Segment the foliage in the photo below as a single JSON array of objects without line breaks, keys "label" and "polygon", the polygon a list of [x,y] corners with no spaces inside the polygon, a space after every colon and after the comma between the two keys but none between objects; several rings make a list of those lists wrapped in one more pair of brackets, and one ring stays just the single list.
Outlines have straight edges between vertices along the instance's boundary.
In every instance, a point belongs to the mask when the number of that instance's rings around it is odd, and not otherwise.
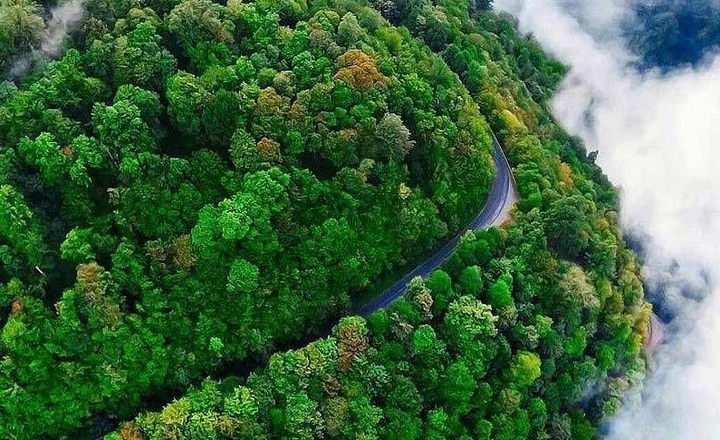
[{"label": "foliage", "polygon": [[[86,17],[65,55],[15,84],[0,83],[0,432],[0,438],[79,438],[101,434],[119,420],[131,420],[108,437],[115,439],[276,438],[589,438],[645,366],[639,351],[648,315],[635,261],[617,227],[617,194],[582,146],[555,125],[544,106],[565,70],[515,29],[510,19],[487,12],[490,1],[253,1],[165,0],[127,1],[86,0]],[[458,232],[481,209],[494,175],[490,126],[499,137],[513,166],[520,198],[509,226],[464,236],[451,260],[426,280],[415,279],[403,300],[366,318],[344,317],[328,337],[280,354],[278,348],[314,339],[364,297],[368,298]],[[0,52],[3,69],[38,38],[40,10],[30,2],[0,0]],[[202,381],[243,371],[251,371],[248,377]]]},{"label": "foliage", "polygon": [[0,73],[13,66],[17,61],[17,57],[23,54],[33,45],[41,41],[44,24],[41,9],[38,4],[31,0],[1,0],[0,5]]},{"label": "foliage", "polygon": [[[631,372],[620,351],[629,355],[627,343],[643,329],[639,325],[620,339],[599,329],[591,332],[584,327],[573,328],[561,305],[523,300],[527,289],[553,289],[559,277],[577,276],[575,266],[566,273],[557,265],[535,264],[533,254],[519,251],[533,242],[516,223],[496,238],[493,231],[476,233],[465,239],[490,245],[492,259],[478,266],[456,267],[451,262],[426,281],[414,279],[407,298],[364,319],[357,317],[343,318],[329,336],[297,350],[274,354],[266,367],[254,371],[245,379],[208,380],[179,400],[160,411],[140,414],[130,426],[149,440],[194,438],[198,419],[209,429],[207,438],[242,437],[250,431],[255,438],[384,438],[420,439],[481,438],[506,439],[593,438],[597,433],[597,423],[605,414],[585,410],[591,401],[594,408],[613,408],[618,398],[613,384]],[[511,294],[522,310],[512,326],[503,325],[503,311],[482,302],[494,291],[508,288],[508,270],[523,282],[513,286]],[[419,291],[432,296],[431,286],[441,286],[440,279],[450,279],[444,293],[455,298],[445,306],[434,306],[432,315],[425,313],[423,303],[416,300]],[[464,295],[467,273],[481,273],[486,284],[493,287]],[[591,324],[604,327],[621,316],[604,308]],[[486,250],[479,246],[477,251],[462,251],[465,264],[475,263]],[[241,396],[252,411],[237,412],[237,396]],[[182,416],[175,415],[179,407],[185,408]],[[578,349],[578,334],[582,340],[582,349]],[[452,259],[460,259],[458,249]],[[635,302],[630,309],[642,306]]]},{"label": "foliage", "polygon": [[625,34],[630,42],[630,46],[640,58],[638,66],[643,69],[659,68],[665,71],[690,65],[697,65],[703,62],[708,52],[715,52],[720,46],[720,21],[716,9],[717,5],[708,1],[686,2],[674,0],[646,4],[640,3],[634,6],[634,13],[631,19],[626,20],[624,28]]},{"label": "foliage", "polygon": [[[203,0],[134,2],[87,0],[84,21],[62,58],[36,70],[16,86],[5,81],[0,88],[0,289],[3,308],[16,312],[0,314],[2,330],[0,377],[0,437],[26,438],[72,436],[119,418],[131,418],[147,401],[166,398],[168,390],[181,390],[227,365],[265,359],[279,346],[314,335],[350,308],[352,301],[376,291],[375,279],[393,278],[426,255],[467,222],[483,204],[493,177],[489,128],[469,93],[441,59],[407,34],[386,23],[367,5],[310,6],[303,2],[214,2]],[[40,36],[42,9],[30,1],[0,1],[0,61],[10,63]],[[310,435],[303,418],[310,409],[307,397],[294,396],[291,410],[278,414],[297,435]],[[355,350],[348,346],[342,362],[353,363]]]}]

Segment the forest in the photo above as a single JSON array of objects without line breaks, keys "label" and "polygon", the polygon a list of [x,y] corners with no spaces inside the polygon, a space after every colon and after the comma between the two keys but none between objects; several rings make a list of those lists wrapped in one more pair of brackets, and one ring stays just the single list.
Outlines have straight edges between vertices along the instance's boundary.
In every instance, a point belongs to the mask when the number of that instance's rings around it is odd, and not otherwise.
[{"label": "forest", "polygon": [[[647,366],[642,346],[651,309],[644,299],[637,260],[628,249],[618,225],[618,194],[584,146],[555,123],[546,106],[566,69],[543,53],[531,38],[519,34],[511,18],[491,12],[491,2],[472,0],[224,0],[107,0],[63,1],[0,0],[0,255],[0,438],[137,440],[314,438],[391,439],[593,439],[619,406],[624,392],[642,379]],[[449,262],[426,279],[415,279],[402,300],[367,317],[356,316],[356,305],[376,295],[452,237],[483,207],[495,174],[491,154],[496,133],[512,166],[520,198],[507,225],[465,235]]]},{"label": "forest", "polygon": [[677,68],[698,65],[704,61],[708,53],[716,53],[720,47],[720,20],[717,13],[717,4],[706,0],[689,2],[676,0],[666,0],[648,4],[639,3],[634,9],[635,15],[625,24],[625,33],[635,54],[639,57],[637,64],[641,69],[660,68],[663,72]]}]

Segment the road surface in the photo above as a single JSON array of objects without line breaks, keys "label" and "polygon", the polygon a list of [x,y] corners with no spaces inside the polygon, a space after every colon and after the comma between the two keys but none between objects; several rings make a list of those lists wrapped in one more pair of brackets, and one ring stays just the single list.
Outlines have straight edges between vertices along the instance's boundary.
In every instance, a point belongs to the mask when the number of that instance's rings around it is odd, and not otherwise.
[{"label": "road surface", "polygon": [[644,342],[643,347],[646,351],[653,351],[663,343],[665,338],[665,326],[656,314],[652,313],[649,324],[646,337]]},{"label": "road surface", "polygon": [[410,281],[417,276],[426,277],[448,260],[459,243],[461,238],[467,230],[477,231],[501,224],[508,219],[511,209],[517,198],[514,180],[509,164],[496,137],[493,132],[494,153],[493,158],[497,173],[485,205],[475,218],[456,236],[435,253],[386,290],[379,296],[362,306],[359,311],[360,315],[367,316],[379,309],[387,307],[403,295]]}]

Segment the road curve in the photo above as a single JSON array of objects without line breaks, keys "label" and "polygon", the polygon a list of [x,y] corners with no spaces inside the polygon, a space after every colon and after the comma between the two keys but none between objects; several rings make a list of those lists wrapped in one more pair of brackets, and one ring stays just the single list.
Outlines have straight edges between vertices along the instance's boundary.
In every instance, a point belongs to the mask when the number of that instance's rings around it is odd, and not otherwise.
[{"label": "road curve", "polygon": [[508,219],[512,207],[517,199],[514,178],[505,154],[494,133],[492,133],[494,148],[493,159],[496,170],[496,176],[484,207],[472,221],[457,235],[431,256],[408,273],[377,297],[363,305],[359,310],[360,315],[367,316],[379,309],[387,307],[404,294],[405,290],[412,279],[418,276],[425,278],[449,259],[456,247],[467,230],[477,231],[501,224]]},{"label": "road curve", "polygon": [[653,312],[650,317],[648,328],[643,345],[643,349],[648,352],[651,352],[658,348],[665,340],[665,326],[658,316]]}]

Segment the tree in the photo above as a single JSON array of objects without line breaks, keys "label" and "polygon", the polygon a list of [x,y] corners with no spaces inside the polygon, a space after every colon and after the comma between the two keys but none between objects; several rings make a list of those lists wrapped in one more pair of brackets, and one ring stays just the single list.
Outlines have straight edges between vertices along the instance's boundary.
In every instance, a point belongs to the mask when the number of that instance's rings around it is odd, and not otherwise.
[{"label": "tree", "polygon": [[37,265],[41,263],[45,247],[42,238],[41,230],[34,215],[25,202],[24,198],[11,185],[1,185],[0,190],[0,236],[6,240],[25,257],[30,264]]},{"label": "tree", "polygon": [[347,371],[356,360],[364,354],[368,347],[368,342],[367,335],[368,331],[364,321],[358,318],[343,318],[334,330],[338,343],[338,366],[341,371]]},{"label": "tree", "polygon": [[10,66],[13,57],[27,51],[41,39],[44,26],[40,8],[33,0],[1,0],[0,5],[0,69],[4,69]]},{"label": "tree", "polygon": [[498,279],[490,288],[488,294],[489,302],[493,309],[500,318],[500,322],[504,328],[509,328],[514,324],[517,313],[516,305],[512,295],[512,287],[513,279],[509,274],[505,274]]},{"label": "tree", "polygon": [[493,6],[493,0],[472,0],[470,8],[472,13],[473,12],[477,12],[482,11],[491,10]]},{"label": "tree", "polygon": [[410,132],[403,123],[401,119],[397,114],[389,113],[384,115],[376,127],[375,132],[375,136],[379,150],[379,156],[387,160],[401,162],[412,149],[415,143],[410,137]]},{"label": "tree", "polygon": [[589,226],[587,220],[592,208],[585,197],[578,195],[563,198],[552,206],[545,217],[545,225],[550,245],[562,257],[575,260],[582,256],[589,243]]},{"label": "tree", "polygon": [[224,151],[230,144],[232,137],[236,130],[237,126],[237,119],[233,116],[238,112],[239,106],[238,98],[236,94],[223,89],[215,93],[205,102],[201,122],[204,134],[203,138],[212,146],[220,151]]},{"label": "tree", "polygon": [[186,51],[190,51],[200,43],[210,41],[227,45],[233,44],[234,23],[228,18],[224,7],[208,0],[186,0],[179,3],[170,13],[166,19],[168,29]]},{"label": "tree", "polygon": [[356,45],[362,40],[365,33],[359,24],[356,16],[352,13],[349,12],[343,16],[337,29],[338,43],[344,46],[349,46]]},{"label": "tree", "polygon": [[126,84],[119,87],[113,100],[114,104],[120,101],[127,101],[136,106],[140,111],[142,120],[151,127],[155,128],[155,131],[159,130],[159,123],[158,119],[164,113],[164,109],[161,104],[157,94],[152,92],[130,84]]},{"label": "tree", "polygon": [[323,419],[314,402],[304,393],[297,393],[287,397],[286,405],[284,409],[284,420],[282,432],[290,438],[294,438],[308,440],[315,438],[322,433],[323,425]]},{"label": "tree", "polygon": [[273,220],[289,208],[289,201],[286,192],[290,177],[275,168],[269,171],[247,174],[243,180],[243,190],[231,198],[221,201],[216,208],[208,206],[202,209],[197,225],[193,229],[192,236],[193,246],[203,264],[207,264],[209,269],[229,251],[239,244],[246,253],[246,258],[258,259],[262,257],[269,260],[280,248],[277,230],[273,226]]},{"label": "tree", "polygon": [[571,334],[566,344],[566,352],[569,356],[573,357],[577,357],[581,355],[585,351],[587,344],[587,331],[584,327],[580,327]]},{"label": "tree", "polygon": [[425,437],[429,440],[444,440],[450,438],[451,431],[449,424],[449,418],[443,409],[433,409],[428,412],[427,421],[427,426],[425,430]]},{"label": "tree", "polygon": [[495,351],[494,337],[498,334],[494,323],[498,320],[491,312],[491,307],[470,296],[463,296],[449,305],[448,311],[444,319],[445,338],[450,346],[467,364],[472,370],[473,374],[481,377],[486,371],[489,361],[494,357]]},{"label": "tree", "polygon": [[53,136],[47,133],[43,133],[32,141],[26,138],[22,140],[18,146],[18,151],[26,163],[39,169],[44,181],[53,186],[58,185],[64,176],[67,168],[67,157],[61,152],[61,148],[55,141]]},{"label": "tree", "polygon": [[441,363],[446,354],[444,341],[438,339],[434,329],[428,325],[422,325],[413,333],[410,349],[412,354],[417,357],[419,361],[428,366],[433,367]]},{"label": "tree", "polygon": [[382,437],[391,440],[414,440],[419,439],[422,432],[421,426],[422,422],[420,418],[414,415],[391,408],[386,411],[387,422]]},{"label": "tree", "polygon": [[142,173],[143,162],[152,160],[152,154],[157,148],[155,141],[149,128],[142,118],[142,114],[139,108],[128,101],[123,100],[114,103],[111,107],[98,104],[93,108],[92,120],[98,139],[102,143],[106,153],[115,166],[119,168],[120,174],[127,179],[137,179]]},{"label": "tree", "polygon": [[376,87],[384,87],[390,81],[378,70],[377,63],[373,58],[364,52],[358,49],[352,49],[339,56],[336,62],[337,73],[335,74],[335,78],[345,82],[351,87],[363,91]]},{"label": "tree", "polygon": [[512,360],[508,374],[508,379],[510,383],[519,388],[522,388],[530,386],[541,376],[541,361],[538,355],[535,353],[524,351],[520,351]]},{"label": "tree", "polygon": [[462,416],[468,413],[473,407],[472,399],[476,386],[475,375],[466,364],[463,360],[456,361],[449,365],[445,374],[443,385],[440,390],[442,400],[447,408],[451,409],[453,415]]},{"label": "tree", "polygon": [[[477,266],[471,266],[465,268],[460,274],[460,285],[464,294],[476,296],[481,292],[483,285],[480,268]],[[490,303],[493,304],[492,298]]]},{"label": "tree", "polygon": [[548,418],[548,413],[547,407],[544,401],[540,398],[532,398],[528,405],[528,412],[532,426],[538,431],[543,430],[547,422]]},{"label": "tree", "polygon": [[132,84],[159,93],[164,90],[166,81],[175,69],[177,62],[167,49],[160,46],[161,38],[157,33],[155,26],[147,21],[137,25],[135,29],[127,35],[120,37],[115,41],[113,64],[115,85]]},{"label": "tree", "polygon": [[73,228],[67,235],[60,248],[62,258],[76,264],[87,263],[96,258],[96,255],[93,249],[94,235],[93,231],[90,229]]},{"label": "tree", "polygon": [[192,74],[184,73],[178,73],[169,78],[167,85],[167,96],[169,104],[168,111],[178,128],[183,132],[199,138],[201,134],[202,120],[203,110],[211,98],[211,94],[200,80]]},{"label": "tree", "polygon": [[426,287],[431,290],[434,299],[433,306],[433,310],[436,315],[443,314],[456,295],[452,287],[452,279],[447,273],[442,270],[437,270],[430,274],[430,275],[425,282]]},{"label": "tree", "polygon": [[230,272],[228,276],[227,288],[229,292],[236,293],[245,293],[243,294],[253,293],[258,286],[259,270],[256,266],[241,258],[234,260],[231,266]]},{"label": "tree", "polygon": [[271,87],[267,87],[259,92],[251,126],[251,132],[257,137],[265,137],[281,139],[285,131],[285,120],[290,109],[289,103],[289,99],[279,95],[276,90]]},{"label": "tree", "polygon": [[569,416],[565,413],[561,413],[552,417],[549,422],[548,426],[548,430],[553,439],[564,440],[568,440],[572,439],[572,422]]}]

